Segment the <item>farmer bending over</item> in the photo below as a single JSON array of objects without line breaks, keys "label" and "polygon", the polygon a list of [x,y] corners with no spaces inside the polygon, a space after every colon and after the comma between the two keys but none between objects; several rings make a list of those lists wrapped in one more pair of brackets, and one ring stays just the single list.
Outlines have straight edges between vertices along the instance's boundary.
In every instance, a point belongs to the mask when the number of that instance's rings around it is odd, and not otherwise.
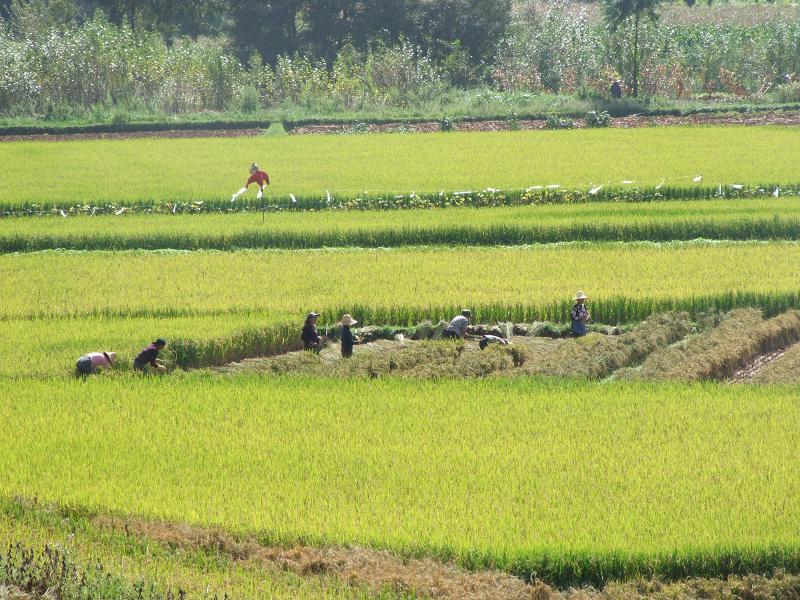
[{"label": "farmer bending over", "polygon": [[455,317],[450,323],[443,333],[443,338],[448,339],[462,339],[466,338],[467,330],[471,316],[471,311],[466,309],[461,311],[461,314]]},{"label": "farmer bending over", "polygon": [[102,369],[112,367],[116,360],[116,353],[103,351],[104,352],[94,352],[86,354],[80,357],[76,364],[76,376],[81,377],[86,377],[92,374],[96,374]]},{"label": "farmer bending over", "polygon": [[258,164],[254,163],[250,167],[249,171],[251,175],[249,179],[247,180],[246,185],[233,195],[231,201],[233,202],[241,195],[246,192],[248,187],[253,183],[258,184],[259,188],[257,195],[257,199],[261,199],[263,195],[264,186],[270,184],[269,175],[264,171],[259,169]]},{"label": "farmer bending over", "polygon": [[588,297],[584,292],[578,291],[576,294],[574,299],[576,303],[571,310],[571,319],[572,323],[571,328],[573,335],[578,336],[586,335],[587,332],[586,327],[587,323],[592,319],[585,304]]},{"label": "farmer bending over", "polygon": [[316,353],[320,351],[322,344],[322,339],[317,330],[316,325],[319,313],[311,312],[308,315],[302,330],[301,338],[305,350],[310,350]]},{"label": "farmer bending over", "polygon": [[166,341],[159,338],[142,350],[138,356],[134,359],[133,366],[134,370],[147,373],[150,367],[159,372],[165,372],[166,368],[158,358],[159,353],[166,345]]}]

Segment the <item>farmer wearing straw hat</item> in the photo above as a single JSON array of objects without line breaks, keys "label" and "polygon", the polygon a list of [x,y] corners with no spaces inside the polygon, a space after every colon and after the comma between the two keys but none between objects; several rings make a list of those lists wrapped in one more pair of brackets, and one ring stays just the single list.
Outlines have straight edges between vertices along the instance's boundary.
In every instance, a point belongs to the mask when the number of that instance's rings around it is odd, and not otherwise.
[{"label": "farmer wearing straw hat", "polygon": [[343,358],[350,358],[353,354],[353,347],[357,340],[350,330],[350,327],[358,323],[350,314],[344,314],[340,323],[342,328],[341,335],[341,354]]},{"label": "farmer wearing straw hat", "polygon": [[587,332],[586,327],[587,323],[592,319],[585,304],[588,297],[583,291],[578,291],[574,297],[575,303],[571,310],[571,318],[572,324],[571,328],[573,335],[578,336],[586,335]]},{"label": "farmer wearing straw hat", "polygon": [[97,374],[102,368],[111,368],[116,360],[116,352],[94,352],[86,354],[80,357],[76,363],[76,376],[81,377],[86,377],[92,374]]},{"label": "farmer wearing straw hat", "polygon": [[461,314],[452,319],[452,320],[441,336],[446,339],[462,339],[466,338],[469,321],[472,315],[470,310],[464,309]]},{"label": "farmer wearing straw hat", "polygon": [[305,350],[310,350],[318,354],[322,346],[322,339],[317,330],[316,325],[319,313],[314,312],[310,312],[307,316],[305,323],[302,330],[301,337]]},{"label": "farmer wearing straw hat", "polygon": [[246,192],[248,187],[253,183],[255,183],[259,186],[259,190],[257,194],[257,199],[261,199],[263,195],[264,187],[270,184],[269,175],[264,171],[259,169],[258,165],[256,163],[252,163],[249,170],[251,177],[247,180],[246,185],[233,195],[230,202],[233,202],[241,195]]}]

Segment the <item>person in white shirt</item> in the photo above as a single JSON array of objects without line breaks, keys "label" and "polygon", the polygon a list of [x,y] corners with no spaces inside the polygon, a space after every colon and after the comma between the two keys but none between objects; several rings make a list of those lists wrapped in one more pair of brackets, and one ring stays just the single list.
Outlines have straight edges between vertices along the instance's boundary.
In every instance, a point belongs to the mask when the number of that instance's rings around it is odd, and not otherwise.
[{"label": "person in white shirt", "polygon": [[466,309],[461,311],[461,314],[455,317],[450,323],[443,333],[443,338],[450,339],[464,339],[467,334],[467,329],[471,316],[471,311]]},{"label": "person in white shirt", "polygon": [[508,345],[509,343],[506,339],[493,335],[488,334],[483,336],[479,342],[479,346],[480,350],[484,350],[489,344],[493,344]]}]

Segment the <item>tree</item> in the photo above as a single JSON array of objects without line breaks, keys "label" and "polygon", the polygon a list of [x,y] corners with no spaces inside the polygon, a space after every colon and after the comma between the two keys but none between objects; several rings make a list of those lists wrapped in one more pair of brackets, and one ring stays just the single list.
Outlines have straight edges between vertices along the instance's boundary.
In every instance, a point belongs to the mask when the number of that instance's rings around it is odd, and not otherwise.
[{"label": "tree", "polygon": [[48,30],[54,27],[67,25],[75,20],[79,13],[79,8],[74,0],[11,0],[7,10],[12,27],[16,32],[24,37],[28,37]]},{"label": "tree", "polygon": [[230,15],[232,20],[231,35],[238,54],[242,62],[247,61],[254,52],[259,53],[265,62],[273,64],[279,55],[292,54],[300,50],[302,41],[298,31],[303,4],[302,0],[230,0]]},{"label": "tree", "polygon": [[511,22],[512,12],[512,0],[425,0],[419,12],[417,29],[423,33],[421,39],[410,38],[426,47],[437,61],[449,60],[463,48],[473,65],[489,65],[493,63],[499,48],[506,35]]},{"label": "tree", "polygon": [[338,51],[347,44],[359,50],[366,50],[372,41],[381,41],[388,44],[396,42],[401,36],[411,37],[415,31],[414,15],[419,4],[419,0],[306,0],[303,13],[306,28],[305,37],[307,44],[315,55],[323,57],[330,63],[335,59]]},{"label": "tree", "polygon": [[120,25],[125,20],[134,31],[138,28],[158,31],[168,40],[180,35],[189,35],[194,36],[205,34],[213,35],[221,31],[227,6],[226,0],[184,0],[180,2],[169,0],[79,0],[84,12],[89,14],[98,8],[102,9],[113,24]]},{"label": "tree", "polygon": [[662,0],[603,0],[603,8],[605,19],[611,32],[615,33],[625,26],[631,26],[633,30],[633,48],[632,55],[633,63],[632,88],[634,97],[638,96],[639,86],[640,58],[640,26],[643,20],[649,20],[655,22],[658,18],[658,9]]}]

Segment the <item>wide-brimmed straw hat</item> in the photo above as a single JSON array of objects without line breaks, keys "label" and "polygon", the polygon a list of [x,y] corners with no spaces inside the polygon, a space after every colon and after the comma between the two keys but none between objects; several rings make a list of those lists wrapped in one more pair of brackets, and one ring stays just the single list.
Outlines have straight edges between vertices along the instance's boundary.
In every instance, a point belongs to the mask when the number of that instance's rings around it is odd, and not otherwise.
[{"label": "wide-brimmed straw hat", "polygon": [[582,291],[577,291],[575,295],[574,300],[588,299],[589,297]]},{"label": "wide-brimmed straw hat", "polygon": [[117,354],[114,352],[103,352],[103,353],[111,364],[115,363],[116,362]]},{"label": "wide-brimmed straw hat", "polygon": [[346,314],[342,317],[341,321],[341,325],[346,326],[350,326],[358,323],[358,321],[354,319],[353,318],[350,314]]},{"label": "wide-brimmed straw hat", "polygon": [[317,317],[321,315],[320,314],[316,312],[309,312],[307,316],[307,318]]},{"label": "wide-brimmed straw hat", "polygon": [[252,163],[249,169],[251,171],[258,171],[259,168],[257,164],[256,163]]}]

